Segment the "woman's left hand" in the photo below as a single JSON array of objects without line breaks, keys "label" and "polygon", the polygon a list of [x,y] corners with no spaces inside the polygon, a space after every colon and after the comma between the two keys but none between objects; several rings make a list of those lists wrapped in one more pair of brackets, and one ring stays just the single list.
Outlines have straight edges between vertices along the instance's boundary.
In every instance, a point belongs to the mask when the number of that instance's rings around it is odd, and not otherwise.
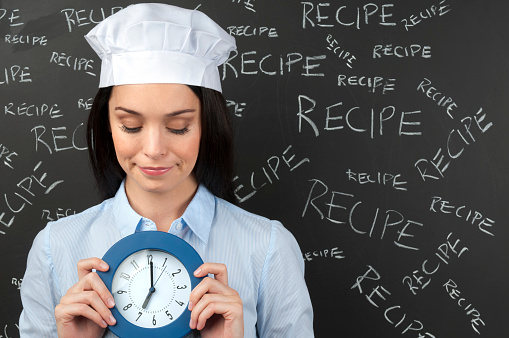
[{"label": "woman's left hand", "polygon": [[205,263],[198,268],[193,274],[197,277],[203,277],[213,273],[215,279],[206,276],[194,289],[191,293],[189,307],[191,314],[190,328],[200,330],[202,338],[213,337],[233,338],[242,337],[244,333],[243,312],[243,306],[242,301],[238,293],[233,289],[228,286],[228,278],[227,269],[224,264],[212,263]]}]

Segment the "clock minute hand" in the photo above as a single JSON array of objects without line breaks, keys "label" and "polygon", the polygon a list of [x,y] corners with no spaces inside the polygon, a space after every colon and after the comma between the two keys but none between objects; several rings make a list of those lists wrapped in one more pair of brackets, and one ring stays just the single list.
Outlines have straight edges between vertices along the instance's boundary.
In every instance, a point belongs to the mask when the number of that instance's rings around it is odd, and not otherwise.
[{"label": "clock minute hand", "polygon": [[151,260],[150,265],[150,281],[151,285],[148,293],[145,299],[143,305],[142,303],[142,308],[145,309],[152,295],[155,291],[153,280],[153,263]]},{"label": "clock minute hand", "polygon": [[[146,297],[144,303],[142,304],[142,308],[145,309],[153,293],[156,291],[155,286],[160,278],[164,272],[167,266],[165,266],[165,267],[159,276],[156,281],[153,285],[149,290],[149,292]],[[151,264],[151,272],[152,272],[153,272],[152,262]],[[151,283],[153,280],[154,279],[151,279]],[[153,274],[151,273],[151,274],[151,278]]]},{"label": "clock minute hand", "polygon": [[151,288],[155,287],[154,286],[153,279],[153,263],[151,260],[150,265],[150,274],[151,284]]}]

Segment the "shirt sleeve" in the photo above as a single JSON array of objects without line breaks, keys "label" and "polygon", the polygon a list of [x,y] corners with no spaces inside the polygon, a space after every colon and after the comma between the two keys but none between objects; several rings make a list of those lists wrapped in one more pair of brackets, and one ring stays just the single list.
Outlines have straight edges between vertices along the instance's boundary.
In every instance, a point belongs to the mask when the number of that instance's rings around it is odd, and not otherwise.
[{"label": "shirt sleeve", "polygon": [[48,226],[36,236],[28,256],[27,266],[20,290],[23,309],[19,321],[20,337],[57,337],[56,323],[54,313],[54,309],[59,302],[61,297],[60,290],[54,271],[49,242],[50,226]]},{"label": "shirt sleeve", "polygon": [[300,249],[293,235],[278,222],[273,221],[267,254],[261,276],[257,308],[258,317],[257,330],[260,337],[300,337],[307,338],[314,337],[313,328],[313,312],[310,298],[304,278],[304,263]]}]

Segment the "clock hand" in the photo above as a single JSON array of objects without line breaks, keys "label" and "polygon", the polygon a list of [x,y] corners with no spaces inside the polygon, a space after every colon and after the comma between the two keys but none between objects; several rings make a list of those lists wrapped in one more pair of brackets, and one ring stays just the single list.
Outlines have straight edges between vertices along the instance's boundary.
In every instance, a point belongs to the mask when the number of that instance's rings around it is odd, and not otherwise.
[{"label": "clock hand", "polygon": [[155,285],[154,283],[154,288],[160,278],[164,272],[167,266],[165,266],[165,267],[157,279]]},{"label": "clock hand", "polygon": [[[143,304],[142,303],[142,308],[145,309],[153,293],[156,291],[155,286],[160,278],[164,272],[167,266],[165,266],[165,267],[157,279],[155,283],[151,286]],[[151,262],[151,278],[153,274],[153,266]]]},{"label": "clock hand", "polygon": [[151,260],[150,265],[150,272],[151,284],[151,288],[155,287],[154,286],[153,279],[153,263]]},{"label": "clock hand", "polygon": [[151,287],[148,293],[142,306],[143,309],[145,309],[148,304],[149,301],[152,295],[155,291],[155,288]]},{"label": "clock hand", "polygon": [[146,297],[142,306],[143,309],[145,309],[152,295],[155,291],[153,280],[153,263],[151,260],[150,265],[150,277],[151,285],[148,293]]}]

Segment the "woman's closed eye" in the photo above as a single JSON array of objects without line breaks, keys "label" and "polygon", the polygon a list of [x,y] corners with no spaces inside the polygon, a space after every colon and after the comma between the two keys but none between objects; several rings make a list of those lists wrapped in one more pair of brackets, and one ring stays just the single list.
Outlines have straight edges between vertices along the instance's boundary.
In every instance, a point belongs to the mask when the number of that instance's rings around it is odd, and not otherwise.
[{"label": "woman's closed eye", "polygon": [[[167,130],[168,130],[172,133],[178,135],[183,135],[190,131],[189,130],[189,129],[186,125],[186,127],[179,129],[169,128],[168,126]],[[143,128],[139,127],[128,127],[124,125],[123,125],[119,127],[123,132],[130,133],[135,133],[141,130]]]},{"label": "woman's closed eye", "polygon": [[140,129],[141,131],[141,127],[130,128],[125,126],[126,125],[122,125],[121,127],[120,125],[120,129],[124,132],[129,133],[135,133],[139,131]]},{"label": "woman's closed eye", "polygon": [[188,131],[189,133],[189,131],[188,127],[183,127],[185,128],[179,129],[168,128],[171,132],[177,135],[183,135],[187,133]]}]

